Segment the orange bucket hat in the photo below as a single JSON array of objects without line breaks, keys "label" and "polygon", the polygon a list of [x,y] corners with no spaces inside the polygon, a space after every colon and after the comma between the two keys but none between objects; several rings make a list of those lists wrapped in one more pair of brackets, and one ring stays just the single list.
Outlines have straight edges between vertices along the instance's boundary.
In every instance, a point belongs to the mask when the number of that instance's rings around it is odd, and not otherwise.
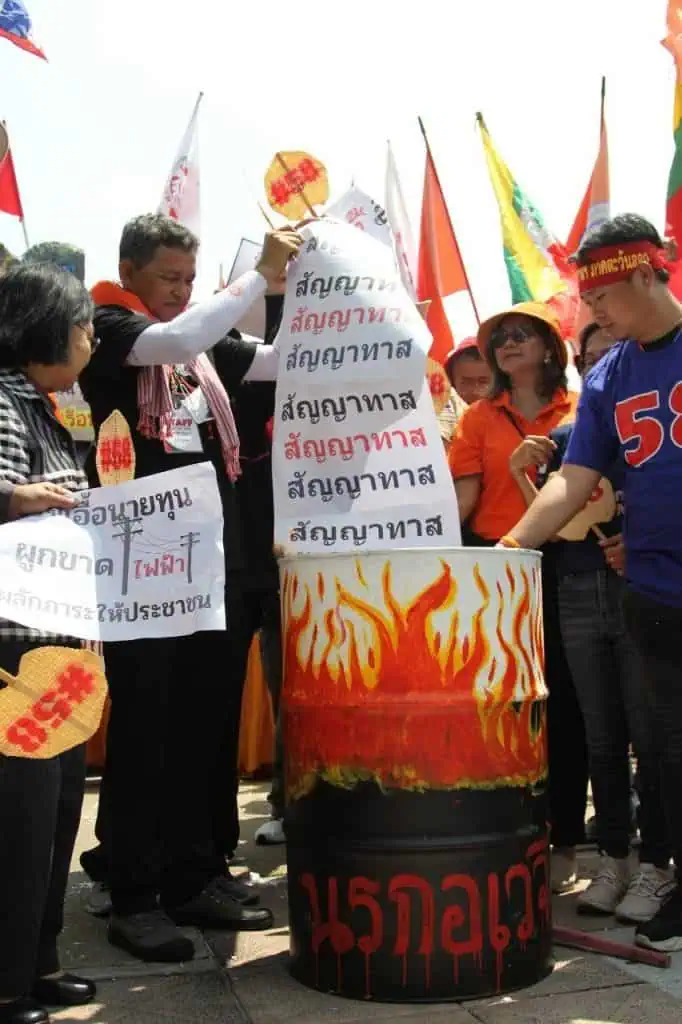
[{"label": "orange bucket hat", "polygon": [[506,318],[511,315],[522,315],[543,323],[550,327],[555,345],[555,352],[562,369],[566,369],[568,362],[568,354],[561,333],[560,321],[549,306],[541,302],[527,301],[515,305],[489,318],[480,325],[477,336],[479,350],[488,363],[493,364],[490,349],[491,336],[498,325]]}]

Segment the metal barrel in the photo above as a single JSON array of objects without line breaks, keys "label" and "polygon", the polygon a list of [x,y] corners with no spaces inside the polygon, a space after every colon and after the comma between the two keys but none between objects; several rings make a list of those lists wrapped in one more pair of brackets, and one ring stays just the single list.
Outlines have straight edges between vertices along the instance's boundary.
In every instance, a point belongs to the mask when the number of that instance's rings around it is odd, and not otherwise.
[{"label": "metal barrel", "polygon": [[281,559],[284,683],[281,708],[287,796],[286,828],[292,975],[307,986],[353,998],[406,1002],[458,1000],[511,991],[537,981],[551,969],[551,908],[546,800],[546,726],[539,554],[522,551],[456,548],[294,557]]}]

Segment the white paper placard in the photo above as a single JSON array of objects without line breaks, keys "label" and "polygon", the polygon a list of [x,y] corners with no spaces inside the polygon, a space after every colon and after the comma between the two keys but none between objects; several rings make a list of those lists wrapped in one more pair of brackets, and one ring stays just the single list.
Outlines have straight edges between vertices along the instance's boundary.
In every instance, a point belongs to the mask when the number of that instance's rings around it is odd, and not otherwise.
[{"label": "white paper placard", "polygon": [[456,497],[424,371],[432,337],[402,284],[390,248],[346,224],[322,219],[302,229],[306,242],[289,275],[279,336],[280,362],[277,385],[273,456],[276,542],[292,552],[344,551],[461,544]]},{"label": "white paper placard", "polygon": [[225,629],[223,529],[223,516],[215,469],[208,462],[82,493],[80,506],[66,512],[53,512],[0,525],[0,616],[30,627],[92,641],[117,641],[141,638],[179,636],[205,630]]}]

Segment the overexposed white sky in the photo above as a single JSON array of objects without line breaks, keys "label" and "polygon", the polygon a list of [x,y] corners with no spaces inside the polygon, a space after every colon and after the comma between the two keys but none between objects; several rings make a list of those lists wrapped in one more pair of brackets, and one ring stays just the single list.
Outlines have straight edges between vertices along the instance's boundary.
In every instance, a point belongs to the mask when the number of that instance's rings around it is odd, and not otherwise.
[{"label": "overexposed white sky", "polygon": [[[306,149],[327,165],[333,197],[354,182],[383,203],[386,139],[391,138],[416,233],[419,227],[424,152],[416,115],[423,118],[479,307],[484,315],[509,301],[497,212],[473,115],[483,112],[495,144],[553,232],[564,241],[583,193],[597,152],[600,79],[606,74],[613,213],[636,210],[663,228],[666,184],[672,153],[673,60],[659,44],[665,32],[666,0],[371,0],[302,4],[257,0],[246,3],[189,3],[179,0],[26,0],[37,41],[49,56],[47,64],[0,40],[0,118],[7,120],[31,243],[57,239],[85,249],[87,281],[116,276],[118,238],[127,217],[154,209],[199,90],[205,91],[201,120],[202,256],[196,298],[212,292],[221,261],[228,271],[241,236],[258,239],[266,228],[255,202],[263,197],[263,175],[276,149]],[[16,254],[24,248],[19,223],[0,214],[0,239]]]}]

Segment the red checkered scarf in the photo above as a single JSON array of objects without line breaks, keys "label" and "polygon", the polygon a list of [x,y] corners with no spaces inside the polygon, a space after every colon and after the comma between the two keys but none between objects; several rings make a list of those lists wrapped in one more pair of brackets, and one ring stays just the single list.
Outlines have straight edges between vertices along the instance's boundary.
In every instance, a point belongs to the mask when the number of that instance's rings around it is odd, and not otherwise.
[{"label": "red checkered scarf", "polygon": [[[206,354],[201,354],[187,365],[187,370],[196,380],[202,391],[216,424],[228,477],[233,481],[240,475],[239,450],[239,439],[228,395],[215,369]],[[173,404],[170,385],[171,367],[160,365],[141,368],[138,378],[138,401],[139,417],[137,429],[144,437],[166,440],[172,434]],[[96,306],[119,306],[145,316],[151,320],[156,320],[137,296],[114,282],[101,281],[90,290]]]}]

